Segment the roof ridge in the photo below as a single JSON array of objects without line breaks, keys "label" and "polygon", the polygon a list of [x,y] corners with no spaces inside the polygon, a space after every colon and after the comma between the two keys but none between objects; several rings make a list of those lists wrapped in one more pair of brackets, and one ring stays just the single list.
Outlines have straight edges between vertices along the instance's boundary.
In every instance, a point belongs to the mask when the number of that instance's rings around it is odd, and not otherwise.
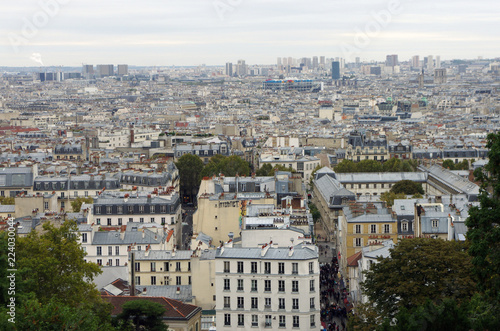
[{"label": "roof ridge", "polygon": [[[183,313],[178,310],[176,306],[175,308],[172,303],[169,301],[174,299],[165,298],[167,297],[162,297],[163,300],[167,302],[171,307],[183,317],[186,317]],[[174,301],[176,301],[175,299]]]}]

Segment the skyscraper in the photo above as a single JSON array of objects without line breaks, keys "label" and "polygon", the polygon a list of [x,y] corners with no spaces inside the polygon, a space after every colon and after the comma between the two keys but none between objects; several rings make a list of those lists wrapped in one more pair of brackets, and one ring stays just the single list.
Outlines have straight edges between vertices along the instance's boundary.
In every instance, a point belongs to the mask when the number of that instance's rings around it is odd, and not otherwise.
[{"label": "skyscraper", "polygon": [[420,67],[420,64],[419,55],[416,55],[412,57],[412,67],[416,68]]},{"label": "skyscraper", "polygon": [[427,69],[431,71],[434,67],[433,56],[431,55],[430,54],[427,58]]},{"label": "skyscraper", "polygon": [[227,76],[233,76],[233,72],[232,63],[228,62],[227,62],[225,66],[225,72]]},{"label": "skyscraper", "polygon": [[118,76],[121,76],[128,75],[128,65],[126,64],[119,64],[117,67],[117,72]]},{"label": "skyscraper", "polygon": [[318,68],[319,64],[317,55],[316,57],[315,55],[312,60],[312,67],[314,68]]},{"label": "skyscraper", "polygon": [[97,65],[97,73],[99,76],[100,77],[104,77],[113,76],[114,74],[114,66],[111,64],[107,64],[109,65]]},{"label": "skyscraper", "polygon": [[94,74],[94,70],[93,65],[86,65],[86,64],[82,66],[82,75],[83,75],[85,79],[90,79],[92,78]]},{"label": "skyscraper", "polygon": [[281,66],[282,65],[282,61],[281,57],[278,57],[277,60],[277,66]]},{"label": "skyscraper", "polygon": [[436,68],[441,68],[440,62],[441,64],[440,57],[438,54],[436,57]]},{"label": "skyscraper", "polygon": [[386,58],[386,66],[393,67],[398,65],[398,55],[394,54],[392,55],[387,55]]},{"label": "skyscraper", "polygon": [[324,69],[325,65],[325,56],[320,56],[320,67],[321,65]]},{"label": "skyscraper", "polygon": [[338,61],[333,61],[332,64],[332,78],[333,80],[337,80],[340,79],[340,62]]}]

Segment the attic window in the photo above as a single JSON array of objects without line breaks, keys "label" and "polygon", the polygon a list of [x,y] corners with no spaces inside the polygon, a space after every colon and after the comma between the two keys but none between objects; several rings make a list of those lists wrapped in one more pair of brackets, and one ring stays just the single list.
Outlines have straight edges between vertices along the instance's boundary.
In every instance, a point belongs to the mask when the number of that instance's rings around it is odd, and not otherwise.
[{"label": "attic window", "polygon": [[401,205],[401,210],[405,210],[405,206],[403,205]]},{"label": "attic window", "polygon": [[437,228],[439,225],[439,220],[437,219],[433,219],[432,222],[432,226],[433,228]]}]

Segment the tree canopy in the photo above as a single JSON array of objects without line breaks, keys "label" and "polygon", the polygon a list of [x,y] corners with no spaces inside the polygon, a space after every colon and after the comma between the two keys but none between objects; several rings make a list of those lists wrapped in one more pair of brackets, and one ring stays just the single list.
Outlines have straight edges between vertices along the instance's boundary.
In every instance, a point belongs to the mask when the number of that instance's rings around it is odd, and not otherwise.
[{"label": "tree canopy", "polygon": [[375,304],[375,309],[379,315],[386,317],[393,317],[402,308],[411,309],[425,304],[428,299],[438,303],[447,298],[453,299],[459,302],[470,298],[474,294],[475,285],[470,272],[472,267],[471,260],[466,251],[464,245],[458,242],[446,241],[439,239],[416,238],[401,241],[392,249],[390,258],[379,259],[379,263],[372,265],[371,269],[365,274],[365,280],[362,284],[363,290],[371,302]]},{"label": "tree canopy", "polygon": [[294,173],[297,171],[291,167],[287,168],[286,166],[282,165],[275,165],[274,168],[271,164],[267,163],[263,165],[262,166],[262,167],[257,170],[256,173],[257,176],[274,176],[275,172],[278,171],[285,171]]},{"label": "tree canopy", "polygon": [[417,170],[417,160],[402,160],[398,158],[392,158],[384,162],[373,160],[363,160],[358,162],[354,162],[350,160],[346,159],[342,160],[333,170],[338,173],[363,172],[413,172]]},{"label": "tree canopy", "polygon": [[93,203],[93,201],[92,197],[78,197],[72,201],[71,204],[73,212],[80,212],[82,204],[84,203],[91,204]]},{"label": "tree canopy", "polygon": [[142,300],[137,300],[129,301],[122,305],[122,312],[115,318],[115,324],[120,327],[121,330],[133,329],[138,330],[143,330],[143,329],[155,331],[164,331],[168,330],[168,326],[162,322],[162,317],[165,312],[165,308],[159,303],[146,300]]},{"label": "tree canopy", "polygon": [[403,193],[407,195],[420,194],[424,194],[424,190],[421,183],[419,183],[409,180],[402,180],[397,182],[392,186],[390,191],[391,191],[397,194],[399,193]]},{"label": "tree canopy", "polygon": [[448,160],[444,160],[442,166],[450,170],[469,170],[469,164],[468,160],[464,160],[458,163],[454,163],[451,159],[446,159]]},{"label": "tree canopy", "polygon": [[180,191],[183,196],[188,196],[191,198],[196,195],[198,189],[200,185],[201,179],[201,173],[204,167],[203,161],[199,157],[195,155],[189,154],[183,154],[178,160],[175,164],[179,171],[180,183]]},{"label": "tree canopy", "polygon": [[209,177],[215,175],[223,174],[230,177],[236,176],[237,173],[240,176],[250,176],[250,164],[238,156],[234,155],[228,157],[221,155],[217,155],[212,157],[206,166],[202,169],[202,177]]}]

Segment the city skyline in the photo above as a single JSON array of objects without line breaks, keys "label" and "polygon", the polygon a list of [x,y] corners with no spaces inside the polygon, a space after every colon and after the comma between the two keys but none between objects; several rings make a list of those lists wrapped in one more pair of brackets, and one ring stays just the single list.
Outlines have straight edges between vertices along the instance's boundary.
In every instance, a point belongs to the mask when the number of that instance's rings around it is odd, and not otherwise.
[{"label": "city skyline", "polygon": [[325,56],[329,58],[341,57],[350,62],[359,56],[362,61],[384,61],[387,54],[398,54],[400,61],[406,61],[415,55],[425,56],[429,54],[440,55],[442,61],[457,58],[498,58],[498,42],[500,38],[495,32],[500,25],[500,4],[490,1],[482,1],[482,6],[469,2],[437,3],[429,1],[416,2],[400,0],[381,1],[376,3],[363,0],[352,3],[337,3],[329,1],[316,1],[313,6],[304,7],[300,1],[238,1],[234,0],[192,1],[188,4],[184,3],[152,1],[139,4],[129,1],[112,1],[104,3],[93,0],[83,3],[67,0],[47,0],[35,2],[25,0],[4,5],[0,17],[3,21],[0,62],[1,66],[78,66],[82,64],[125,63],[141,66],[193,66],[201,64],[218,65],[243,59],[250,64],[276,64],[276,57]]}]

